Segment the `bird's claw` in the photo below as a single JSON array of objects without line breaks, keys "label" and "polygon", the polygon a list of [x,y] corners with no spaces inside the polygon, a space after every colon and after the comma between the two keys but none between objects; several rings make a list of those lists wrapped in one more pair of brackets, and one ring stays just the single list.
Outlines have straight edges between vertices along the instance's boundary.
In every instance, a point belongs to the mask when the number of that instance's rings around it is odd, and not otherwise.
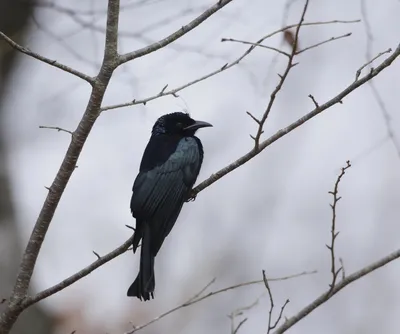
[{"label": "bird's claw", "polygon": [[195,201],[196,197],[197,197],[197,193],[192,190],[189,194],[188,198],[187,198],[186,202],[190,202]]}]

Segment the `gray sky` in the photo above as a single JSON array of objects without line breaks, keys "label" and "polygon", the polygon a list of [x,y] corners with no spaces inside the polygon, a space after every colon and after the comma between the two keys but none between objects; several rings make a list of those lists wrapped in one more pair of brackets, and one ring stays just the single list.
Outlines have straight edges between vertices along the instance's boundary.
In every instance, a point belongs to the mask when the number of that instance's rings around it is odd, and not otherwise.
[{"label": "gray sky", "polygon": [[[329,252],[324,245],[330,241],[331,197],[328,193],[347,159],[354,163],[341,182],[337,227],[340,232],[335,253],[343,258],[347,275],[396,249],[399,244],[400,159],[387,135],[387,127],[369,86],[365,85],[337,105],[274,144],[253,160],[200,193],[195,202],[187,204],[156,260],[156,299],[146,304],[126,297],[126,290],[137,273],[139,256],[126,253],[69,288],[45,301],[45,305],[56,312],[80,306],[89,321],[106,331],[118,333],[129,326],[128,321],[141,324],[192,296],[213,278],[218,277],[212,289],[259,278],[263,268],[271,278],[317,269],[318,274],[271,284],[277,306],[290,299],[284,315],[291,316],[327,289],[330,278]],[[205,158],[199,181],[204,179],[248,151],[253,143],[248,134],[256,132],[256,125],[244,112],[262,115],[287,59],[281,57],[270,67],[275,54],[266,49],[257,49],[238,66],[179,93],[180,98],[164,97],[146,105],[107,111],[97,121],[57,211],[45,241],[34,275],[34,283],[38,291],[56,283],[95,260],[92,250],[104,254],[120,245],[132,233],[123,225],[135,223],[129,212],[131,189],[153,122],[162,114],[187,108],[194,118],[211,122],[215,127],[198,132],[205,149]],[[38,129],[39,124],[75,129],[87,102],[90,87],[74,77],[22,55],[7,100],[14,191],[22,235],[27,239],[46,194],[45,186],[52,182],[69,142],[68,134]],[[219,42],[222,37],[254,41],[281,26],[284,13],[283,2],[235,0],[212,18],[171,46],[125,65],[114,74],[103,105],[119,103],[156,94],[167,84],[172,88],[205,74],[238,57],[247,47],[240,44]],[[300,48],[349,32],[352,36],[319,47],[299,56],[299,65],[293,69],[275,104],[265,130],[267,137],[314,108],[309,93],[321,104],[336,95],[354,80],[356,70],[366,61],[367,42],[364,23],[304,27],[300,33]],[[347,288],[292,329],[290,333],[398,333],[397,316],[400,312],[399,265],[398,260]],[[25,44],[34,51],[93,75],[102,56],[103,34],[79,26],[69,17],[52,10],[39,10],[36,14],[36,25]],[[215,1],[162,0],[137,8],[126,8],[121,15],[121,52],[128,52],[165,36],[189,21]],[[231,325],[226,315],[238,308],[250,304],[266,291],[262,285],[232,291],[205,301],[154,324],[142,332],[228,333]],[[394,0],[379,2],[367,0],[367,12],[373,35],[371,50],[373,56],[398,44],[400,4]],[[360,1],[322,1],[310,1],[306,21],[348,20],[361,18]],[[393,129],[399,129],[398,96],[400,64],[396,62],[374,81],[390,114]],[[244,315],[250,318],[240,332],[265,332],[269,306],[265,295],[258,305]],[[58,0],[60,4],[78,9],[106,9],[106,1],[88,2]],[[297,23],[304,2],[296,0],[290,8],[287,23]],[[98,15],[96,21],[90,16],[82,18],[103,29],[106,16]],[[175,19],[155,29],[146,28],[170,16]],[[280,34],[265,44],[280,47]],[[53,36],[68,36],[72,31],[77,33],[60,41]],[[124,35],[141,31],[139,38]]]}]

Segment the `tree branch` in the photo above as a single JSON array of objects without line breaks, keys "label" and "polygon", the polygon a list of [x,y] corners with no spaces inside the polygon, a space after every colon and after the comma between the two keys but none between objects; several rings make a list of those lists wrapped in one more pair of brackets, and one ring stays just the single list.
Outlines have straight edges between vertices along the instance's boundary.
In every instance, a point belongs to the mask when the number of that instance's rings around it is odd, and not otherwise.
[{"label": "tree branch", "polygon": [[292,50],[289,56],[286,68],[283,75],[279,75],[280,79],[278,84],[271,94],[269,102],[267,107],[262,117],[258,126],[258,130],[256,135],[254,139],[254,150],[258,152],[259,148],[261,135],[264,133],[263,128],[266,121],[272,109],[275,100],[277,95],[280,91],[290,71],[295,65],[293,61],[296,54],[300,29],[304,21],[304,19],[308,6],[309,0],[306,0],[298,25],[297,25],[292,46]]},{"label": "tree branch", "polygon": [[400,249],[371,264],[352,274],[341,281],[335,285],[333,289],[330,289],[326,292],[321,295],[295,315],[284,322],[273,334],[282,334],[308,315],[317,308],[321,305],[327,301],[340,291],[351,283],[363,277],[393,261],[400,257]]},{"label": "tree branch", "polygon": [[286,127],[278,131],[270,137],[262,142],[257,150],[253,149],[232,163],[213,174],[207,179],[202,182],[192,190],[192,195],[195,196],[201,191],[208,187],[229,173],[243,165],[273,143],[286,135],[308,121],[334,105],[342,102],[345,97],[358,88],[376,76],[386,68],[390,66],[393,62],[400,54],[400,43],[394,52],[379,65],[367,74],[354,82],[327,102],[315,108],[310,112]]},{"label": "tree branch", "polygon": [[91,264],[78,272],[65,279],[59,283],[47,289],[46,289],[31,297],[26,298],[22,304],[23,307],[26,308],[64,289],[93,272],[94,270],[107,263],[118,256],[126,252],[132,244],[133,236],[125,242],[120,246],[114,250],[103,256],[99,258]]},{"label": "tree branch", "polygon": [[288,298],[282,306],[279,314],[277,318],[273,324],[272,323],[272,315],[274,307],[275,307],[272,292],[267,278],[265,274],[265,270],[263,270],[262,273],[263,277],[263,281],[268,293],[270,301],[270,307],[268,321],[268,327],[267,334],[268,334],[277,326],[281,319],[285,308],[290,301]]},{"label": "tree branch", "polygon": [[175,32],[163,39],[148,46],[126,54],[119,56],[119,64],[123,64],[134,59],[138,58],[151,53],[160,49],[164,47],[173,42],[195,28],[219,10],[234,0],[219,0],[217,3],[208,9],[192,21]]},{"label": "tree branch", "polygon": [[[187,307],[211,297],[228,291],[247,286],[257,284],[264,283],[264,280],[258,280],[237,284],[218,290],[214,291],[202,296],[200,295],[216,280],[214,279],[209,283],[196,294],[195,297],[190,298],[189,300],[170,310],[154,318],[146,323],[142,325],[136,326],[131,330],[124,334],[132,334],[167,316],[173,313],[182,308]],[[279,278],[269,278],[268,281],[281,281],[290,279],[302,276],[316,273],[316,270],[311,272],[304,272],[297,274]]]},{"label": "tree branch", "polygon": [[344,38],[348,37],[352,35],[352,33],[346,33],[348,34],[339,35],[341,36],[331,37],[331,38],[320,42],[305,48],[300,50],[296,51],[296,55],[297,55],[306,51],[311,50],[309,49],[315,48],[319,46],[327,43],[330,42]]},{"label": "tree branch", "polygon": [[[399,158],[400,158],[400,142],[397,140],[392,122],[391,116],[381,95],[379,91],[374,82],[370,82],[369,84],[374,98],[381,112],[386,126],[387,134],[393,145]],[[367,63],[357,72],[356,77],[357,77],[363,68],[367,66],[371,69],[371,63],[383,54],[391,51],[390,49],[377,55],[376,57],[372,58],[372,54],[373,40],[374,38],[370,22],[369,21],[367,10],[367,6],[365,0],[360,0],[361,9],[361,13],[365,29],[367,39],[366,44],[366,49],[365,56]]]},{"label": "tree branch", "polygon": [[291,55],[286,52],[276,48],[264,45],[259,43],[255,43],[247,41],[230,38],[223,38],[222,37],[221,42],[233,42],[240,43],[246,45],[250,45],[254,46],[268,49],[274,51],[283,55],[287,57],[291,57],[289,56]]},{"label": "tree branch", "polygon": [[[102,107],[100,111],[106,111],[141,104],[146,104],[146,103],[159,98],[170,95],[176,97],[178,97],[177,93],[182,90],[207,79],[211,77],[229,69],[238,64],[246,57],[261,43],[267,39],[277,34],[298,26],[298,24],[292,24],[282,28],[281,28],[261,38],[256,42],[241,55],[233,61],[224,65],[213,71],[207,74],[185,84],[170,90],[165,90],[165,91],[146,98],[138,99],[134,99],[128,102],[111,105]],[[331,24],[346,24],[357,23],[361,20],[351,20],[347,21],[343,20],[330,20],[332,21],[327,21],[307,22],[302,24],[303,27],[306,26],[322,25]]]},{"label": "tree branch", "polygon": [[333,196],[333,202],[334,203],[330,204],[332,211],[331,235],[331,244],[326,246],[330,252],[331,262],[331,268],[332,280],[329,286],[332,291],[336,283],[338,275],[343,269],[342,267],[336,270],[335,247],[335,241],[339,233],[340,232],[336,232],[336,208],[338,203],[341,198],[338,194],[338,190],[339,184],[347,169],[351,167],[350,161],[346,161],[346,167],[341,168],[341,172],[337,178],[334,187],[333,191],[328,192]]},{"label": "tree branch", "polygon": [[86,81],[92,85],[94,84],[94,78],[87,75],[72,68],[62,64],[54,60],[47,58],[29,50],[29,49],[22,46],[13,41],[12,39],[0,31],[0,38],[7,42],[10,46],[18,51],[36,59],[47,64],[62,70],[65,72],[69,73]]},{"label": "tree branch", "polygon": [[92,91],[86,109],[80,122],[77,128],[72,135],[72,139],[58,172],[50,188],[47,196],[38,217],[24,252],[14,288],[7,307],[0,318],[0,333],[5,334],[9,333],[13,325],[24,308],[22,305],[27,298],[27,292],[39,253],[48,229],[63,193],[76,166],[77,161],[81,153],[84,144],[100,112],[100,107],[107,87],[112,74],[118,62],[117,50],[118,36],[119,0],[109,0],[108,4],[106,37],[104,57],[101,69],[92,86]]},{"label": "tree branch", "polygon": [[70,134],[72,137],[73,133],[73,132],[69,130],[64,129],[60,127],[49,126],[45,126],[41,125],[38,127],[41,129],[46,129],[57,130],[59,132],[64,132]]}]

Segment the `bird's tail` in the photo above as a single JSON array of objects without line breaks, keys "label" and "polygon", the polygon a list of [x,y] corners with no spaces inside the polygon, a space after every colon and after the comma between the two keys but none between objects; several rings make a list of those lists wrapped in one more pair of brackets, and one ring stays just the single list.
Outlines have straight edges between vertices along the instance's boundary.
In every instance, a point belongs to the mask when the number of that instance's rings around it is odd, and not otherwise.
[{"label": "bird's tail", "polygon": [[129,288],[127,292],[127,296],[136,297],[142,300],[142,299],[146,301],[154,297],[155,282],[154,269],[154,257],[151,251],[151,237],[150,228],[144,223],[143,229],[141,250],[140,263],[140,269],[138,274],[135,280]]}]

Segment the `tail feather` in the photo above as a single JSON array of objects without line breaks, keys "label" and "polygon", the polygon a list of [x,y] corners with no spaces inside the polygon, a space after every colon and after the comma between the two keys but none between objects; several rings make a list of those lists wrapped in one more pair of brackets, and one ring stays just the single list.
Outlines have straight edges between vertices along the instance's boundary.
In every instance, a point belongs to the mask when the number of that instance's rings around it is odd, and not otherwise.
[{"label": "tail feather", "polygon": [[151,236],[150,229],[147,224],[143,224],[143,229],[141,250],[140,265],[140,269],[138,274],[135,280],[129,288],[127,292],[127,296],[136,297],[142,300],[142,299],[146,301],[154,298],[155,281],[154,270],[154,261],[155,257],[152,255],[151,248]]}]

